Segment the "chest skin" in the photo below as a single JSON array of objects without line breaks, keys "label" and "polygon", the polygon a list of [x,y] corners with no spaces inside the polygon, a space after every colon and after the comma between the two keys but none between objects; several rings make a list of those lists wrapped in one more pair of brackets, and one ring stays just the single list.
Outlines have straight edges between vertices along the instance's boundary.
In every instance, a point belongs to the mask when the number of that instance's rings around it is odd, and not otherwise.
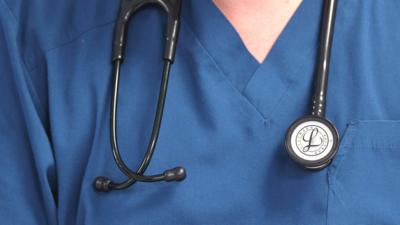
[{"label": "chest skin", "polygon": [[238,33],[246,48],[255,59],[260,63],[262,63],[270,51],[273,45],[301,3],[301,0],[291,1],[277,1],[273,0],[265,1],[257,1],[235,2],[220,0],[213,0],[215,4],[229,21]]}]

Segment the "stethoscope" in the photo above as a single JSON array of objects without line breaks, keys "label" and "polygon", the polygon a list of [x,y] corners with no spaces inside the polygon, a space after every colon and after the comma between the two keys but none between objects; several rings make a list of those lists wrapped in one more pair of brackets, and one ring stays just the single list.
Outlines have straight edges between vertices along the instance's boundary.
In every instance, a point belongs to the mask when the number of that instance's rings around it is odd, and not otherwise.
[{"label": "stethoscope", "polygon": [[[111,102],[110,123],[110,140],[113,157],[118,167],[128,178],[122,182],[114,182],[110,179],[102,176],[96,178],[93,183],[95,190],[105,192],[113,190],[121,190],[129,187],[137,181],[143,182],[172,181],[181,181],[185,179],[187,173],[183,167],[177,167],[166,170],[162,173],[153,175],[144,175],[153,155],[159,135],[167,91],[169,74],[174,59],[180,20],[181,0],[122,0],[120,11],[116,24],[114,36],[112,61],[113,65],[113,86]],[[161,83],[154,122],[150,139],[144,158],[136,172],[130,169],[122,159],[118,145],[117,132],[117,111],[119,79],[126,39],[127,27],[130,19],[139,9],[149,5],[155,5],[161,7],[167,14],[164,60],[164,64]],[[295,121],[288,130],[285,143],[287,152],[293,160],[308,169],[321,169],[328,166],[338,149],[339,135],[333,124],[325,118],[326,95],[328,78],[330,55],[333,35],[337,0],[325,0],[321,24],[319,50],[318,63],[314,80],[314,93],[311,114]]]}]

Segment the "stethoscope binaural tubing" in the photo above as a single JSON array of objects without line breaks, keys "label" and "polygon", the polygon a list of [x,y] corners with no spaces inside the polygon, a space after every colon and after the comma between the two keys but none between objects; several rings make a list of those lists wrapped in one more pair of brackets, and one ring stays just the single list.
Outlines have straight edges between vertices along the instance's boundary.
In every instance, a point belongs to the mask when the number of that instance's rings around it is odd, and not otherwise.
[{"label": "stethoscope binaural tubing", "polygon": [[[171,181],[180,181],[186,178],[186,170],[182,167],[177,167],[166,170],[162,173],[153,175],[143,175],[149,165],[154,152],[159,135],[165,102],[171,65],[174,60],[176,46],[179,30],[179,17],[181,5],[181,0],[123,0],[121,6],[120,12],[116,26],[113,47],[113,86],[111,102],[110,119],[110,140],[113,157],[118,167],[129,179],[119,183],[114,182],[110,179],[102,176],[97,177],[93,183],[95,190],[105,192],[113,190],[119,190],[128,188],[137,181],[144,182]],[[164,56],[164,63],[158,101],[150,139],[145,155],[136,173],[128,167],[121,156],[118,144],[117,133],[117,122],[118,94],[120,71],[123,60],[123,55],[126,43],[126,36],[128,23],[133,14],[143,7],[149,5],[156,5],[161,7],[167,14],[167,23]]]}]

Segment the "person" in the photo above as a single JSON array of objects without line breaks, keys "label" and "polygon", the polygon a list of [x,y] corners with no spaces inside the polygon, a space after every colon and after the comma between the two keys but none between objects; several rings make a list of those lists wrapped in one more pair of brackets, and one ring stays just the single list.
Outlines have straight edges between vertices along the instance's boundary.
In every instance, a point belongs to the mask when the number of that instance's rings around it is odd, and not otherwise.
[{"label": "person", "polygon": [[[0,174],[0,219],[2,224],[60,225],[179,224],[240,224],[297,225],[400,224],[399,204],[400,200],[400,62],[400,1],[352,0],[338,1],[327,97],[326,117],[336,125],[340,138],[339,151],[328,168],[316,171],[305,170],[294,162],[285,151],[284,141],[287,129],[294,120],[308,113],[316,63],[323,1],[301,0],[232,1],[224,0],[206,1],[188,0],[182,1],[181,24],[175,61],[172,67],[161,130],[153,159],[145,174],[152,174],[180,164],[186,168],[187,178],[181,182],[136,183],[128,189],[106,193],[94,191],[92,184],[95,177],[102,175],[121,181],[126,178],[118,169],[112,157],[109,140],[110,94],[112,86],[111,59],[114,28],[121,1],[40,1],[0,0]],[[119,146],[125,161],[133,168],[137,167],[144,155],[154,116],[161,76],[165,14],[153,7],[146,7],[133,17],[129,25],[128,42],[120,80],[118,119]]]}]

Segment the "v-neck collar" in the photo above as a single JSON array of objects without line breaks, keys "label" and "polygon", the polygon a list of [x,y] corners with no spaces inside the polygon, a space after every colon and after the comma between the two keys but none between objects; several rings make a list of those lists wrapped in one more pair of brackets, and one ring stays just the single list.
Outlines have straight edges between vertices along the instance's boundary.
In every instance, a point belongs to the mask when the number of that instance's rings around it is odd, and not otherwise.
[{"label": "v-neck collar", "polygon": [[[282,98],[289,89],[289,85],[298,82],[310,82],[313,74],[313,67],[315,64],[318,41],[320,18],[322,10],[322,1],[303,0],[302,2],[277,39],[267,56],[261,64],[257,62],[244,45],[239,35],[232,25],[211,0],[200,1],[196,0],[189,0],[184,2],[184,8],[182,12],[182,16],[205,49],[219,67],[230,82],[242,93],[246,96],[263,115],[266,118],[271,118],[271,115]],[[305,75],[303,70],[305,67],[309,70]]]},{"label": "v-neck collar", "polygon": [[[279,107],[288,95],[289,91],[295,91],[295,87],[300,85],[307,88],[300,90],[307,95],[311,90],[311,85],[314,74],[314,68],[317,60],[318,42],[323,1],[304,0],[274,45],[265,61],[262,64],[254,73],[247,83],[243,93],[266,118],[272,118],[276,112],[279,112]],[[307,108],[307,104],[303,107]]]},{"label": "v-neck collar", "polygon": [[214,4],[211,0],[190,0],[184,2],[184,8],[182,12],[185,21],[187,21],[190,27],[208,53],[232,83],[241,90],[243,89],[248,79],[248,76],[253,73],[258,68],[259,64],[249,53],[236,31],[230,23],[218,8]]}]

